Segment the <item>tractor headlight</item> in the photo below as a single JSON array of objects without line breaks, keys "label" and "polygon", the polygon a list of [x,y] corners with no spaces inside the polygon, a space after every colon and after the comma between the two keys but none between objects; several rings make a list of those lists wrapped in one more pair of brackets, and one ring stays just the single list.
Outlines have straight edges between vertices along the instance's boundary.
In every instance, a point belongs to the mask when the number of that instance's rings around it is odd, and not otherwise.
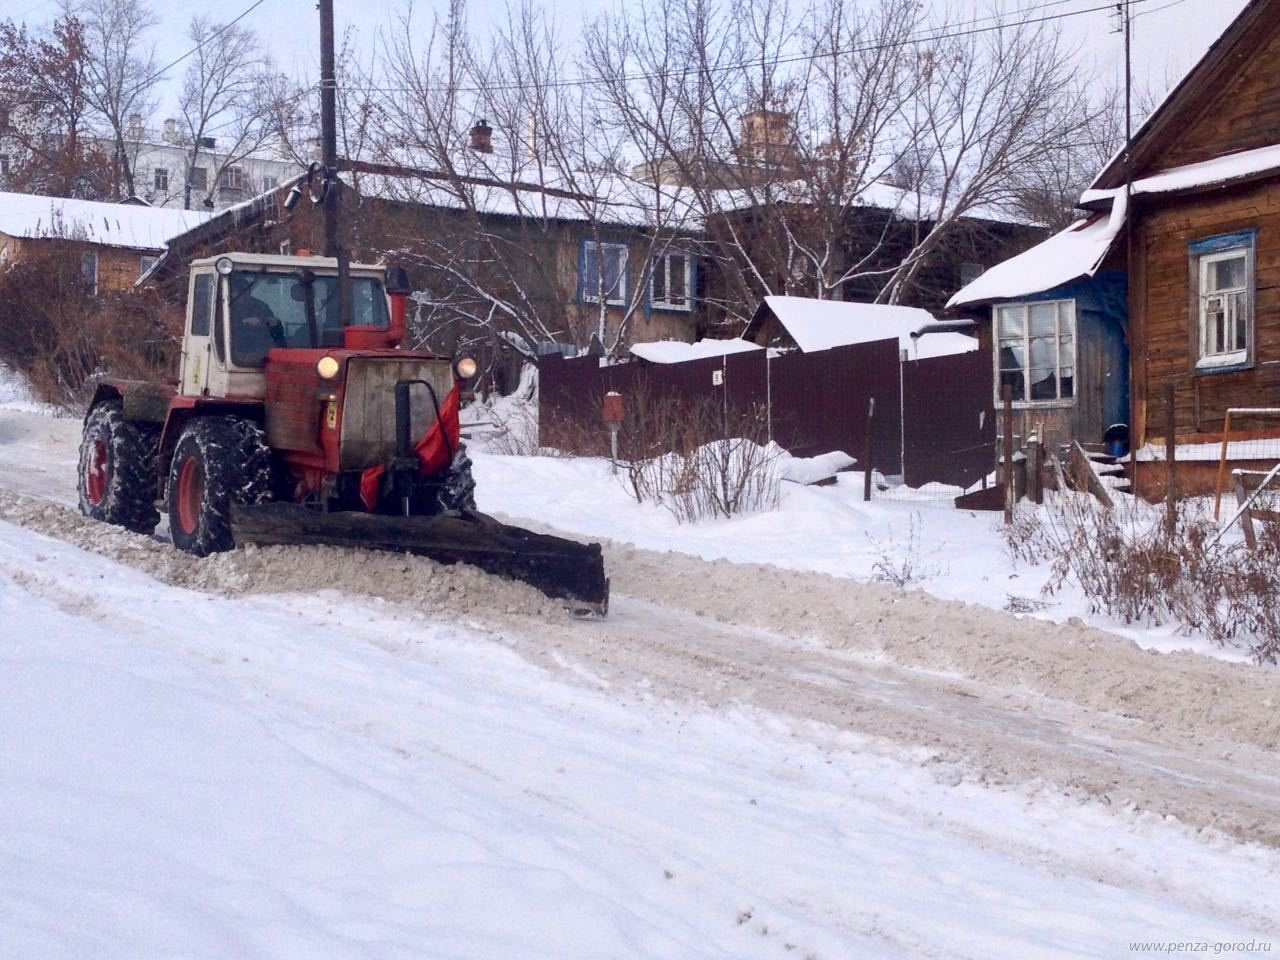
[{"label": "tractor headlight", "polygon": [[215,266],[216,271],[219,275],[224,277],[228,276],[233,272],[234,264],[232,260],[228,257],[221,257],[216,261]]},{"label": "tractor headlight", "polygon": [[455,374],[459,379],[466,380],[470,379],[475,376],[478,370],[478,364],[474,357],[465,355],[455,359],[453,363],[453,367]]},{"label": "tractor headlight", "polygon": [[316,366],[316,370],[319,376],[324,379],[332,379],[337,376],[340,368],[339,362],[336,358],[326,355],[319,359]]}]

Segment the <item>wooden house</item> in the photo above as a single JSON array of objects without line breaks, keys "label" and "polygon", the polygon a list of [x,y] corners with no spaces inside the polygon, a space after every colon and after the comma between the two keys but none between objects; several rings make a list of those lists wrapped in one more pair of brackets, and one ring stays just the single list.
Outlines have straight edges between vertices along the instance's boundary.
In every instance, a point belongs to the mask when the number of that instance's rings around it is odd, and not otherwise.
[{"label": "wooden house", "polygon": [[13,193],[0,193],[0,265],[19,260],[38,250],[57,246],[79,254],[84,283],[94,294],[104,296],[128,290],[154,263],[172,236],[183,233],[208,218],[205,212],[166,210],[145,205],[102,202]]},{"label": "wooden house", "polygon": [[[1027,253],[997,266],[955,294],[948,306],[963,311],[981,310],[985,336],[996,345],[993,375],[996,394],[1003,383],[1014,383],[1019,434],[1043,421],[1053,440],[1101,441],[1111,419],[1123,413],[1135,454],[1138,493],[1160,496],[1169,412],[1165,404],[1166,388],[1173,390],[1172,423],[1180,461],[1179,482],[1185,491],[1214,489],[1227,409],[1280,407],[1280,0],[1252,0],[1135,135],[1128,164],[1121,153],[1108,164],[1081,198],[1082,220]],[[1235,419],[1243,440],[1275,439],[1273,461],[1280,458],[1280,417]],[[1234,466],[1257,466],[1258,443],[1233,448]],[[1049,350],[1049,303],[1054,303],[1056,350]]]},{"label": "wooden house", "polygon": [[[1216,479],[1217,452],[1228,408],[1280,407],[1280,0],[1252,0],[1135,136],[1129,168],[1117,157],[1101,172],[1081,203],[1094,208],[1128,200],[1126,250],[1128,262],[1133,440],[1138,448],[1139,492],[1154,493],[1162,471],[1143,466],[1161,457],[1168,418],[1164,403],[1166,388],[1172,386],[1175,440],[1188,463],[1178,470],[1184,489],[1210,489]],[[1280,437],[1280,418],[1234,421],[1258,437]],[[1246,466],[1247,450],[1234,466]]]},{"label": "wooden house", "polygon": [[1010,391],[1014,413],[1014,436],[1024,443],[1034,435],[1050,449],[1076,439],[1087,445],[1101,445],[1115,426],[1129,424],[1128,355],[1126,284],[1123,262],[1114,249],[1123,227],[1122,211],[1109,211],[1084,218],[1030,250],[997,265],[960,290],[947,305],[953,310],[977,316],[982,347],[991,354],[992,402],[1000,406],[1006,386]]},{"label": "wooden house", "polygon": [[[586,349],[595,338],[610,344],[624,327],[623,342],[650,340],[694,340],[700,314],[694,248],[679,233],[657,235],[643,223],[642,212],[551,187],[469,178],[446,181],[428,172],[355,163],[340,186],[342,243],[356,261],[395,262],[409,269],[417,304],[416,329],[434,349],[450,350],[461,344],[479,352],[507,352],[513,344],[527,355],[555,349]],[[304,199],[289,211],[283,204],[292,183],[226,211],[174,241],[152,277],[161,285],[182,274],[190,258],[226,250],[279,253],[324,250],[322,207]]]}]

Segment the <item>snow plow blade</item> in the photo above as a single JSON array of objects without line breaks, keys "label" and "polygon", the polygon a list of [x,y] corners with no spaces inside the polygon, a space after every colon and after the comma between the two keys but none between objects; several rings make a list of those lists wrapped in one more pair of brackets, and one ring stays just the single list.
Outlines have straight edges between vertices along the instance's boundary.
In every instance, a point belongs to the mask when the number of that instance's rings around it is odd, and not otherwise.
[{"label": "snow plow blade", "polygon": [[577,612],[607,613],[608,591],[600,543],[584,544],[507,525],[478,514],[403,517],[350,512],[322,512],[294,504],[272,503],[255,506],[232,506],[232,534],[236,544],[283,545],[325,545],[409,553],[447,564],[466,563],[495,575],[528,583],[549,597],[560,600]]}]

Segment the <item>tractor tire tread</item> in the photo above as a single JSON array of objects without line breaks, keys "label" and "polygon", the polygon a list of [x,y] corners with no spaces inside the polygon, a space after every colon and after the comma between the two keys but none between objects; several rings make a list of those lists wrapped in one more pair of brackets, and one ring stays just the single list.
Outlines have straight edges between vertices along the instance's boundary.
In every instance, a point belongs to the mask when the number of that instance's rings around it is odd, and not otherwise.
[{"label": "tractor tire tread", "polygon": [[[85,419],[80,449],[77,488],[79,510],[86,516],[146,535],[153,534],[161,515],[155,505],[158,491],[157,461],[160,430],[158,425],[126,420],[121,400],[111,399],[95,405]],[[101,501],[96,504],[91,501],[87,487],[86,459],[92,442],[98,437],[105,442],[108,452],[106,488]]]}]

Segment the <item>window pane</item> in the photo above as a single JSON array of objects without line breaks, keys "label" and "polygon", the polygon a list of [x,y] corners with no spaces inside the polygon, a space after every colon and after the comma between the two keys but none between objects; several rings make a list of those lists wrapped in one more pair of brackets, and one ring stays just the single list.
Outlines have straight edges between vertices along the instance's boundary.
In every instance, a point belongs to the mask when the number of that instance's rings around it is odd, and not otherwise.
[{"label": "window pane", "polygon": [[1245,287],[1245,275],[1246,259],[1243,254],[1232,259],[1215,261],[1210,264],[1210,272],[1209,290],[1216,290],[1237,289]]},{"label": "window pane", "polygon": [[210,273],[196,276],[191,313],[191,332],[193,336],[207,336],[209,332],[210,317],[212,304],[213,277]]},{"label": "window pane", "polygon": [[653,277],[652,297],[654,301],[662,302],[666,300],[667,296],[666,273],[666,260],[660,259],[654,264]]},{"label": "window pane", "polygon": [[669,282],[670,286],[668,299],[673,305],[684,305],[686,301],[687,285],[687,259],[681,255],[676,255],[669,258]]},{"label": "window pane", "polygon": [[1056,337],[1033,337],[1030,342],[1030,365],[1034,368],[1045,368],[1052,369],[1057,366]]},{"label": "window pane", "polygon": [[594,299],[598,296],[600,274],[599,269],[599,250],[595,244],[589,242],[584,249],[583,282],[584,296]]},{"label": "window pane", "polygon": [[1021,336],[1024,331],[1024,312],[1021,306],[1014,307],[1000,307],[998,312],[1000,321],[999,336],[1004,337]]},{"label": "window pane", "polygon": [[1075,357],[1074,346],[1074,340],[1070,337],[1063,337],[1060,342],[1059,357],[1058,361],[1064,368],[1073,366]]},{"label": "window pane", "polygon": [[1064,399],[1070,398],[1074,396],[1074,368],[1071,366],[1064,366],[1061,373],[1061,397]]},{"label": "window pane", "polygon": [[1003,397],[1003,391],[1005,386],[1011,387],[1012,401],[1020,401],[1025,399],[1024,384],[1024,379],[1023,374],[1019,371],[1010,371],[1006,370],[1001,372],[1000,380],[1001,388],[1001,397]]},{"label": "window pane", "polygon": [[1057,308],[1057,303],[1037,303],[1029,306],[1030,321],[1030,333],[1031,337],[1042,336],[1057,336],[1056,326]]},{"label": "window pane", "polygon": [[999,365],[1002,370],[1020,370],[1025,368],[1025,350],[1024,341],[1020,340],[1002,340],[1000,344],[1000,352]]},{"label": "window pane", "polygon": [[1031,389],[1031,400],[1050,400],[1057,399],[1057,393],[1056,372],[1055,368],[1034,368],[1030,371]]},{"label": "window pane", "polygon": [[1225,340],[1225,299],[1221,296],[1212,296],[1202,299],[1202,328],[1203,350],[1205,354],[1210,355],[1224,352],[1223,347]]}]

